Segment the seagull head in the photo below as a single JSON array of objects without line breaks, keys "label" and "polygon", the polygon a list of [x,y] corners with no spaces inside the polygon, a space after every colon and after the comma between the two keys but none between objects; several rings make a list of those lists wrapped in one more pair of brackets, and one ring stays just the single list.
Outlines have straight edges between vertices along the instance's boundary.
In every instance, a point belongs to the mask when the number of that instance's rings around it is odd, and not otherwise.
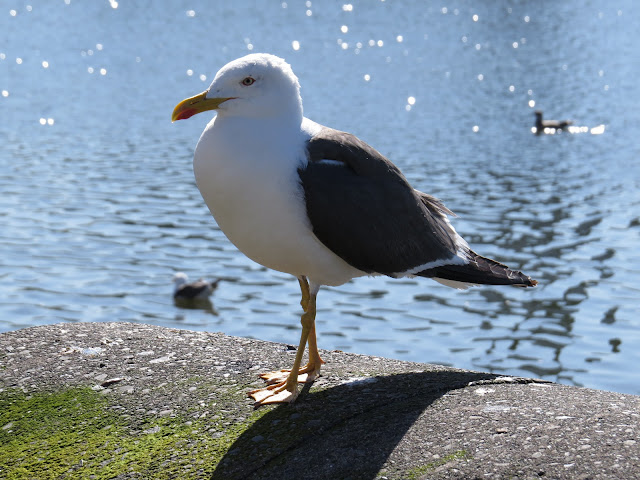
[{"label": "seagull head", "polygon": [[173,276],[174,288],[177,288],[184,284],[188,282],[188,277],[185,273],[181,272],[178,272]]},{"label": "seagull head", "polygon": [[255,118],[264,117],[269,118],[294,114],[302,121],[302,105],[299,83],[289,64],[279,57],[268,54],[251,54],[230,62],[219,70],[210,86],[206,91],[182,101],[175,108],[172,115],[172,121],[184,119],[208,110],[216,110],[219,116],[238,116]]}]

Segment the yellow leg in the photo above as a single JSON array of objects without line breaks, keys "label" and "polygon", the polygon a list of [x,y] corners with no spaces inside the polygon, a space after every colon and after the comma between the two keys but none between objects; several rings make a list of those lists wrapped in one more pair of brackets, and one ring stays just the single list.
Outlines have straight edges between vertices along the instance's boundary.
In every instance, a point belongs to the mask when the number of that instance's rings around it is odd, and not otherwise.
[{"label": "yellow leg", "polygon": [[319,374],[321,365],[325,363],[320,356],[317,346],[316,331],[314,322],[308,338],[309,354],[309,362],[302,368],[301,373],[306,373],[307,375],[306,381],[313,381]]},{"label": "yellow leg", "polygon": [[[276,384],[270,385],[264,388],[255,390],[249,392],[249,396],[255,399],[257,405],[261,405],[275,403],[289,403],[294,401],[298,394],[298,376],[300,372],[300,366],[307,341],[311,332],[314,327],[316,311],[316,292],[310,292],[308,284],[304,278],[304,285],[302,289],[303,302],[308,295],[307,307],[301,318],[302,330],[299,345],[294,362],[293,366],[286,377],[286,380]],[[301,288],[303,285],[302,280],[301,283]],[[315,332],[314,334],[314,343],[315,341]]]},{"label": "yellow leg", "polygon": [[[318,351],[317,344],[315,322],[315,312],[314,315],[314,321],[311,326],[308,339],[309,353],[309,360],[307,364],[299,370],[298,382],[304,383],[313,381],[319,374],[321,365],[325,363],[321,358]],[[302,276],[298,278],[302,293],[301,305],[305,313],[308,309],[311,294],[309,284],[306,277]],[[314,300],[314,309],[315,307],[315,298]],[[267,379],[268,383],[271,380]]]},{"label": "yellow leg", "polygon": [[[308,336],[309,354],[309,360],[307,364],[299,369],[298,376],[298,383],[304,383],[311,382],[319,376],[321,365],[325,363],[320,356],[318,351],[317,344],[315,324],[315,311],[313,315],[314,320],[311,325],[311,328]],[[269,384],[280,384],[288,379],[291,369],[283,369],[278,371],[268,372],[259,376]],[[311,294],[308,280],[303,275],[297,278],[301,289],[302,297],[300,303],[305,313],[308,311],[310,302]],[[314,295],[314,310],[315,308],[315,293]]]},{"label": "yellow leg", "polygon": [[305,313],[308,309],[310,298],[310,293],[308,281],[305,276],[297,277],[300,286],[301,292],[301,299],[300,303]]}]

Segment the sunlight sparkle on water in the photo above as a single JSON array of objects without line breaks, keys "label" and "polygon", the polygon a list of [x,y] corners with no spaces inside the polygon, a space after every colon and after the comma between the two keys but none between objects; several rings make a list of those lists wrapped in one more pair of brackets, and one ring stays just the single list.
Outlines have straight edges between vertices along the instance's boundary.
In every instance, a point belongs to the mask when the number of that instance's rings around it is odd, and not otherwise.
[{"label": "sunlight sparkle on water", "polygon": [[408,111],[410,111],[415,103],[416,101],[415,97],[411,96],[409,96],[407,100],[407,105],[405,106],[405,110]]}]

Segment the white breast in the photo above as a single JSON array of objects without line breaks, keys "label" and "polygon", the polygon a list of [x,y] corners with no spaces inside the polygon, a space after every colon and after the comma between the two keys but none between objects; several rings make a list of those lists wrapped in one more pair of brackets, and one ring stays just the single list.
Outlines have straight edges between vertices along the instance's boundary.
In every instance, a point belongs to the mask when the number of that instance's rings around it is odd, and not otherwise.
[{"label": "white breast", "polygon": [[194,172],[199,190],[219,226],[232,243],[251,259],[269,268],[297,276],[302,275],[319,284],[338,285],[364,273],[350,266],[324,246],[313,234],[306,212],[304,196],[298,175],[298,168],[306,163],[305,146],[311,131],[321,127],[309,121],[303,122],[304,128],[286,129],[274,122],[266,122],[260,119],[215,118],[203,132],[194,154]]}]

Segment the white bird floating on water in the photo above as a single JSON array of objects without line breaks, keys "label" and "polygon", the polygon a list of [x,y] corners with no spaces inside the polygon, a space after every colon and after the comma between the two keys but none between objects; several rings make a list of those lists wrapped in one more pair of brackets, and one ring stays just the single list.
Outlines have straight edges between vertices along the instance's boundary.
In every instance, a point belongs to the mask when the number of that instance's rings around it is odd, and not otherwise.
[{"label": "white bird floating on water", "polygon": [[[493,260],[477,255],[456,232],[446,216],[451,213],[437,198],[413,189],[397,167],[376,150],[352,135],[320,125],[304,117],[299,83],[290,66],[281,58],[267,54],[251,54],[231,62],[220,70],[207,90],[178,104],[173,111],[172,120],[180,120],[208,110],[216,110],[217,114],[206,127],[195,149],[194,169],[197,186],[219,226],[233,244],[248,257],[269,268],[296,276],[302,291],[302,332],[293,368],[263,374],[267,387],[249,392],[256,405],[293,402],[298,394],[298,382],[309,382],[317,377],[323,362],[317,348],[315,328],[316,297],[321,285],[340,285],[356,277],[367,275],[387,275],[391,277],[423,276],[460,289],[475,284],[534,286],[536,281]],[[307,342],[309,346],[309,363],[300,367]]]},{"label": "white bird floating on water", "polygon": [[201,279],[190,283],[186,274],[182,272],[178,272],[173,276],[174,288],[173,298],[177,301],[197,301],[208,300],[211,295],[219,283],[219,279],[212,282]]}]

